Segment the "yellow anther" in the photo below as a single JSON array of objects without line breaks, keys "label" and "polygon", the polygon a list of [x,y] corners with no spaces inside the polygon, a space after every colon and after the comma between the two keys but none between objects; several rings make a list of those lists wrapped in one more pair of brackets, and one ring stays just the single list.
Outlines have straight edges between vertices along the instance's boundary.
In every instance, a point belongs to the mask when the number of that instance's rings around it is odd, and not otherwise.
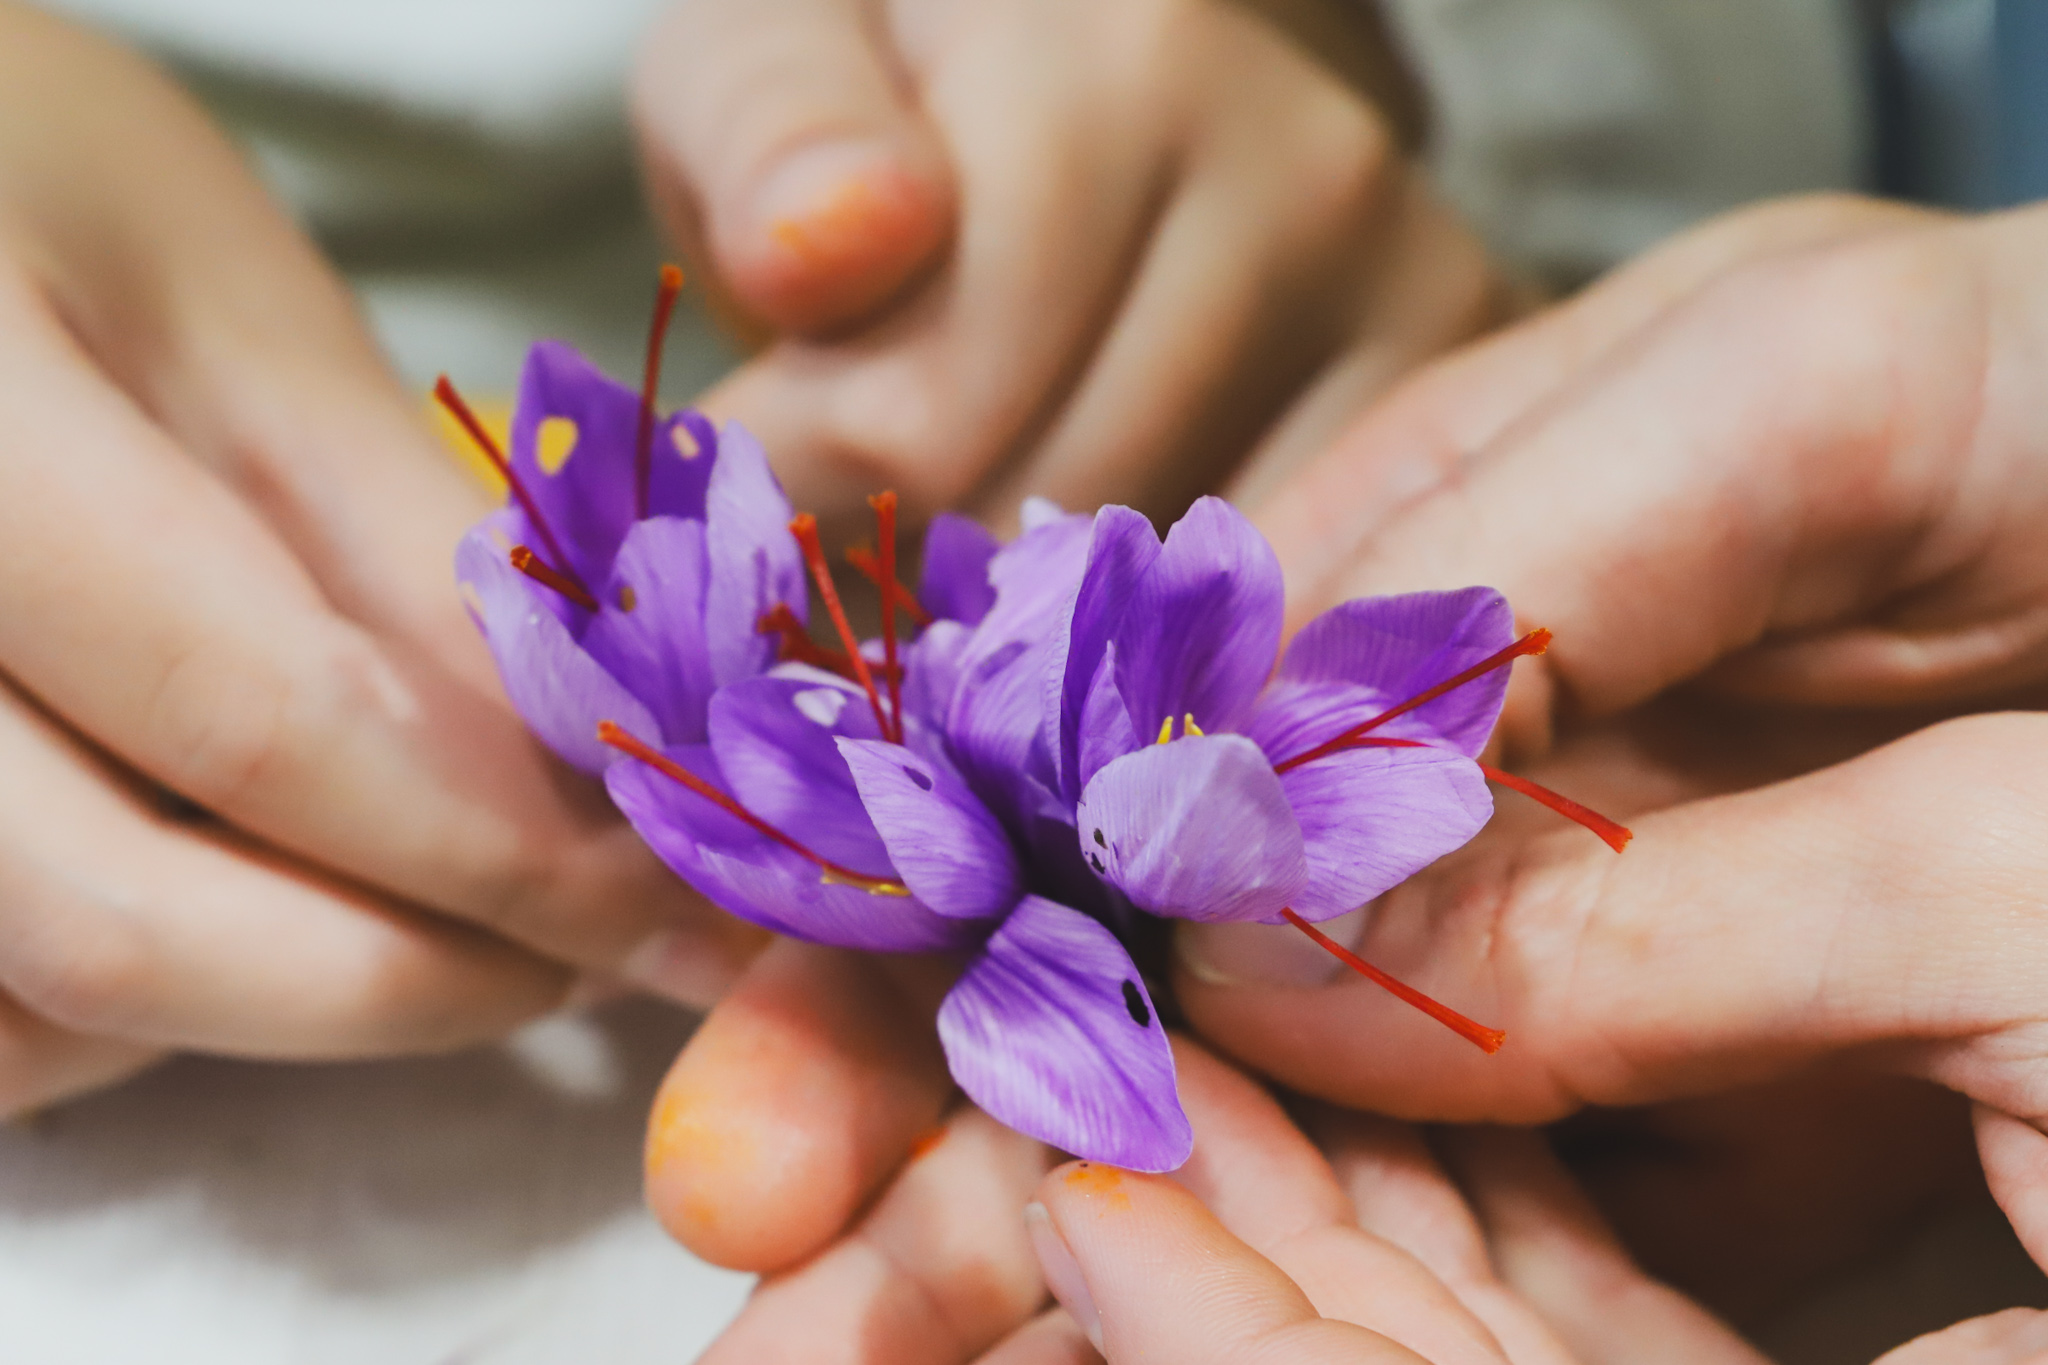
[{"label": "yellow anther", "polygon": [[828,869],[821,872],[820,883],[824,885],[840,885],[857,887],[866,891],[870,894],[897,897],[909,897],[911,893],[908,887],[902,883],[876,878],[845,876]]},{"label": "yellow anther", "polygon": [[1184,717],[1183,732],[1184,736],[1203,736],[1205,732],[1197,725],[1191,713],[1186,713]]},{"label": "yellow anther", "polygon": [[1162,723],[1156,742],[1162,745],[1168,742],[1172,737],[1174,718],[1169,715]]}]

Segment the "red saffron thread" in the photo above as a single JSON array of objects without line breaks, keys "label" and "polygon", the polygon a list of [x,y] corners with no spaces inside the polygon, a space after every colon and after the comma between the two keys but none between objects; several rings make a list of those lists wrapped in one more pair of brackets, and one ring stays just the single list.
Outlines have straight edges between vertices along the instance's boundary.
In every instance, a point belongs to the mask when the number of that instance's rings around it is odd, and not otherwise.
[{"label": "red saffron thread", "polygon": [[893,732],[869,665],[860,652],[858,642],[846,617],[819,539],[815,517],[809,513],[800,513],[790,524],[791,533],[797,538],[830,617],[839,635],[854,677],[866,693],[882,736],[886,739],[893,738]]},{"label": "red saffron thread", "polygon": [[908,889],[900,882],[859,873],[822,857],[746,809],[741,804],[609,720],[600,721],[596,730],[600,741],[641,762],[716,805],[761,834],[816,865],[834,881],[856,886],[877,894],[908,895]]},{"label": "red saffron thread", "polygon": [[1336,942],[1288,907],[1281,911],[1283,918],[1344,964],[1407,1003],[1453,1030],[1488,1054],[1498,1053],[1507,1038],[1505,1032],[1483,1026],[1383,971]]},{"label": "red saffron thread", "polygon": [[896,629],[897,582],[896,577],[896,523],[897,497],[893,490],[886,490],[868,499],[877,517],[878,569],[881,604],[885,675],[893,734],[885,727],[885,735],[901,745],[904,737],[899,685],[898,648]]},{"label": "red saffron thread", "polygon": [[1539,655],[1546,650],[1553,636],[1549,630],[1538,627],[1495,654],[1397,705],[1347,730],[1330,740],[1274,766],[1276,772],[1283,773],[1346,747],[1350,741],[1455,689],[1510,663],[1517,657]]},{"label": "red saffron thread", "polygon": [[520,544],[510,551],[509,560],[512,567],[523,574],[566,598],[586,611],[594,613],[599,610],[599,602],[579,584],[553,568],[534,554],[529,547]]},{"label": "red saffron thread", "polygon": [[[1634,837],[1629,828],[1549,788],[1482,762],[1478,764],[1484,776],[1523,794],[1587,828],[1619,854]],[[1412,739],[1367,736],[1344,741],[1340,747],[1346,749],[1365,747],[1443,747]]]},{"label": "red saffron thread", "polygon": [[641,519],[648,517],[652,456],[652,443],[658,385],[666,335],[673,310],[683,283],[683,274],[674,264],[664,264],[661,269],[646,354],[636,446],[635,465],[636,516]]},{"label": "red saffron thread", "polygon": [[785,604],[779,604],[760,618],[756,627],[757,633],[779,635],[778,662],[797,662],[822,669],[852,681],[854,677],[848,658],[843,652],[818,644],[811,639],[804,625]]},{"label": "red saffron thread", "polygon": [[[879,589],[884,581],[878,561],[873,551],[865,546],[856,546],[847,550],[844,556],[848,564]],[[897,602],[920,628],[930,625],[934,619],[912,591],[897,580],[893,583]]]},{"label": "red saffron thread", "polygon": [[545,543],[553,566],[559,565],[561,575],[582,590],[586,598],[592,596],[578,576],[536,503],[511,466],[504,453],[445,374],[437,379],[433,395],[458,422],[505,481],[512,494]]}]

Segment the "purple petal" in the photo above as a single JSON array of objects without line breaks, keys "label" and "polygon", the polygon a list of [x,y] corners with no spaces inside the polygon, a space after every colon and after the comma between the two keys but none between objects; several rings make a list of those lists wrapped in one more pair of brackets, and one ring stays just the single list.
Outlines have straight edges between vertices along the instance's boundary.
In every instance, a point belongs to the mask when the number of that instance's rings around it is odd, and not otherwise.
[{"label": "purple petal", "polygon": [[737,423],[727,423],[718,441],[718,460],[711,473],[706,505],[710,587],[704,625],[715,680],[722,685],[761,673],[775,657],[775,638],[758,632],[759,619],[776,605],[787,605],[799,620],[806,619],[808,603],[801,552],[788,527],[793,514],[758,442]]},{"label": "purple petal", "polygon": [[1309,878],[1290,904],[1305,919],[1320,920],[1362,905],[1470,840],[1491,816],[1492,798],[1477,763],[1455,751],[1430,747],[1350,749],[1288,771],[1279,780],[1303,832]]},{"label": "purple petal", "polygon": [[650,445],[648,515],[704,520],[707,514],[708,489],[723,456],[720,441],[709,420],[693,410],[684,409],[664,419],[657,418]]},{"label": "purple petal", "polygon": [[917,593],[920,603],[937,619],[958,621],[971,626],[980,623],[994,603],[996,590],[988,575],[990,563],[1000,546],[994,535],[973,518],[943,512],[934,517],[927,530],[923,545],[921,574]]},{"label": "purple petal", "polygon": [[[1486,587],[1356,600],[1339,605],[1308,624],[1291,642],[1274,680],[1260,700],[1257,716],[1248,728],[1277,763],[1299,754],[1443,681],[1506,647],[1515,638],[1513,615],[1502,595]],[[1447,744],[1470,757],[1480,753],[1497,719],[1508,684],[1509,669],[1504,666],[1390,722],[1375,733]]]},{"label": "purple petal", "polygon": [[592,775],[606,770],[619,755],[597,739],[597,722],[608,719],[652,742],[662,734],[649,710],[580,646],[546,599],[555,596],[512,568],[492,537],[489,522],[467,534],[456,552],[456,578],[473,596],[473,606],[509,699],[530,730],[564,761]]},{"label": "purple petal", "polygon": [[1142,980],[1122,946],[1107,929],[1073,909],[1028,895],[995,933],[942,1003],[938,1030],[955,1080],[981,1109],[1013,1129],[1078,1156],[1141,1171],[1162,1172],[1182,1165],[1192,1150],[1192,1130],[1178,1100],[1172,1052]]},{"label": "purple petal", "polygon": [[[568,568],[587,585],[605,582],[613,556],[635,516],[633,459],[639,411],[638,395],[609,379],[565,342],[541,341],[530,349],[523,372],[511,427],[510,462],[570,561]],[[553,473],[545,472],[539,458],[541,428],[552,418],[573,423],[575,440],[566,462]]]},{"label": "purple petal", "polygon": [[1084,790],[1097,773],[1110,762],[1140,748],[1143,742],[1134,730],[1122,698],[1115,685],[1115,646],[1106,646],[1081,716],[1078,780]]},{"label": "purple petal", "polygon": [[1309,875],[1302,830],[1264,753],[1248,739],[1234,735],[1211,735],[1151,745],[1106,765],[1087,787],[1076,813],[1080,846],[1091,867],[1126,894],[1135,905],[1156,915],[1205,921],[1270,919],[1291,903]]},{"label": "purple petal", "polygon": [[711,747],[734,795],[754,815],[801,842],[819,856],[864,875],[886,878],[895,876],[888,853],[863,805],[852,775],[837,746],[837,738],[880,739],[879,731],[863,693],[841,684],[786,677],[763,677],[728,685],[713,695],[707,726]]},{"label": "purple petal", "polygon": [[1203,731],[1241,730],[1277,658],[1284,605],[1284,586],[1278,560],[1261,534],[1236,510],[1217,497],[1200,498],[1171,530],[1155,563],[1137,583],[1115,635],[1118,648],[1117,683],[1136,733],[1148,737],[1158,732],[1163,721],[1191,715]]},{"label": "purple petal", "polygon": [[[816,865],[776,843],[701,796],[639,762],[616,762],[605,777],[615,803],[658,856],[708,899],[730,913],[771,930],[811,942],[870,951],[933,951],[967,947],[981,932],[977,926],[939,917],[910,897],[884,894],[823,880]],[[675,746],[666,755],[720,789],[727,789],[712,752],[705,746]]]},{"label": "purple petal", "polygon": [[650,709],[668,743],[699,743],[705,739],[706,710],[714,685],[703,625],[708,572],[703,522],[658,516],[635,524],[626,536],[601,595],[601,609],[583,636],[584,648]]},{"label": "purple petal", "polygon": [[1162,552],[1160,542],[1149,521],[1130,508],[1112,505],[1100,509],[1093,525],[1086,568],[1067,611],[1064,624],[1054,637],[1046,681],[1053,694],[1045,707],[1052,755],[1060,793],[1071,801],[1080,794],[1080,728],[1088,697],[1107,644],[1118,630],[1137,589]]},{"label": "purple petal", "polygon": [[903,652],[904,677],[900,694],[906,716],[936,730],[943,729],[958,687],[960,662],[971,632],[960,621],[934,620]]},{"label": "purple petal", "polygon": [[882,741],[841,739],[836,742],[897,874],[922,903],[941,915],[966,919],[990,919],[1009,911],[1023,891],[1021,869],[1002,826],[969,789],[962,777],[935,754],[919,755],[901,745]]}]

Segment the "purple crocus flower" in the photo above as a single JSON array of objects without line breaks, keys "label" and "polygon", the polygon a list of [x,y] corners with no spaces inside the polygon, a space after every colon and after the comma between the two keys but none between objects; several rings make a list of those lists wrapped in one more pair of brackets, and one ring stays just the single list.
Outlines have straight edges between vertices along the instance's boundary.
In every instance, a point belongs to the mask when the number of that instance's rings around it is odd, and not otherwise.
[{"label": "purple crocus flower", "polygon": [[[892,707],[877,690],[801,664],[720,688],[710,703],[705,741],[653,747],[608,727],[608,741],[641,759],[606,773],[611,796],[657,853],[716,904],[747,920],[814,943],[883,951],[959,951],[965,967],[940,1009],[937,1027],[954,1077],[968,1096],[997,1119],[1066,1150],[1140,1170],[1171,1170],[1186,1160],[1193,1137],[1177,1097],[1171,1051],[1143,979],[1118,937],[1097,918],[1061,901],[1032,842],[1057,801],[1030,753],[1041,733],[1045,668],[1086,555],[1088,519],[1058,517],[1036,508],[1032,529],[998,554],[954,524],[927,538],[927,600],[963,613],[934,623],[904,654],[900,703]],[[930,592],[932,568],[949,560],[991,586],[983,595],[956,581],[950,595]],[[1070,827],[1059,824],[1062,865],[1076,864]]]},{"label": "purple crocus flower", "polygon": [[1287,909],[1312,922],[1353,910],[1469,840],[1490,817],[1492,802],[1478,758],[1505,698],[1506,670],[1497,668],[1334,746],[1328,743],[1476,664],[1505,657],[1514,644],[1513,616],[1501,595],[1486,588],[1354,600],[1309,623],[1279,656],[1284,604],[1281,570],[1265,539],[1228,503],[1205,497],[1161,541],[1144,517],[1114,506],[1100,512],[1060,671],[1056,747],[1061,795],[1075,803],[1077,836],[1090,867],[1146,912],[1180,919],[1278,921]]},{"label": "purple crocus flower", "polygon": [[541,342],[531,350],[523,372],[505,458],[444,380],[437,392],[483,447],[510,485],[507,504],[467,533],[456,555],[457,573],[514,705],[534,733],[565,761],[589,773],[601,772],[618,757],[595,737],[600,719],[670,743],[702,743],[710,698],[717,687],[758,675],[776,660],[776,641],[757,628],[763,616],[780,608],[799,623],[807,607],[802,561],[786,530],[791,511],[757,441],[734,423],[719,429],[694,410],[656,419],[651,399],[612,381],[564,343]]}]

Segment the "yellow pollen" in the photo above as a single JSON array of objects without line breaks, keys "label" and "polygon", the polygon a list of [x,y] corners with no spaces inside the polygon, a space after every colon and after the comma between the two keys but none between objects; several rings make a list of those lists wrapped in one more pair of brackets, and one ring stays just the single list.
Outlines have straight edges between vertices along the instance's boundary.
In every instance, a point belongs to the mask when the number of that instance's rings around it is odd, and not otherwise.
[{"label": "yellow pollen", "polygon": [[549,416],[540,423],[537,434],[536,453],[538,463],[543,472],[552,475],[559,472],[575,449],[579,435],[577,424],[570,418],[559,416]]},{"label": "yellow pollen", "polygon": [[843,877],[827,869],[821,873],[820,884],[856,886],[867,891],[871,894],[898,897],[910,897],[911,891],[901,883],[877,879]]},{"label": "yellow pollen", "polygon": [[1169,715],[1162,723],[1156,742],[1162,745],[1167,743],[1172,737],[1172,731],[1175,719]]}]

